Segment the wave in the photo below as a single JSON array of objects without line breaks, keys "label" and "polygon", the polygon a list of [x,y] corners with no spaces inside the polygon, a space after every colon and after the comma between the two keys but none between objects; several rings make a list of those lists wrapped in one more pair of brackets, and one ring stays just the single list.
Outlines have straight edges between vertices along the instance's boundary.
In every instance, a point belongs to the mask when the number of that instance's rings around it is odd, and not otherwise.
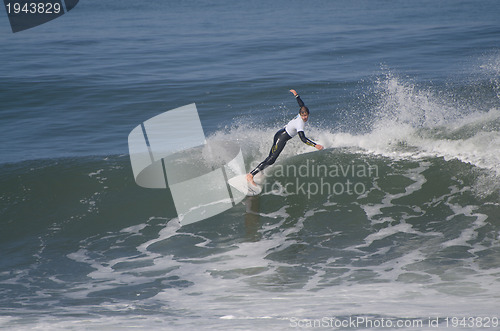
[{"label": "wave", "polygon": [[[496,108],[485,109],[479,100],[475,108],[428,88],[418,88],[415,84],[405,82],[389,73],[376,81],[374,97],[371,108],[364,110],[366,122],[361,125],[369,128],[360,133],[341,131],[338,125],[315,125],[313,116],[307,133],[312,139],[325,146],[325,150],[319,152],[295,139],[290,140],[277,163],[267,171],[270,183],[282,180],[292,182],[295,176],[279,173],[285,166],[298,168],[310,161],[306,167],[325,165],[329,174],[335,169],[339,172],[352,170],[356,167],[370,170],[370,165],[377,165],[377,178],[383,177],[399,168],[410,170],[416,164],[430,162],[430,168],[440,167],[447,172],[441,174],[445,180],[459,178],[464,182],[458,186],[462,189],[469,185],[477,200],[486,199],[492,203],[497,203],[500,181],[500,110]],[[41,218],[50,220],[50,215],[77,218],[82,214],[106,210],[112,219],[122,218],[137,222],[118,206],[133,201],[145,218],[153,214],[175,217],[168,191],[162,192],[138,188],[134,183],[127,154],[122,156],[65,158],[50,160],[38,160],[0,165],[1,186],[0,195],[6,222],[12,223],[19,218],[30,219]],[[248,171],[267,156],[276,127],[263,127],[246,119],[236,122],[231,128],[220,130],[209,136],[208,141],[233,141],[241,145]],[[498,63],[490,60],[485,68],[490,72],[498,72]],[[361,178],[365,187],[372,187],[377,180],[370,178]],[[500,86],[495,80],[491,78],[489,88],[495,90]],[[328,179],[333,186],[335,179],[350,177],[338,175]],[[393,184],[395,188],[404,189],[396,179]],[[209,163],[211,160],[191,160]],[[484,104],[491,105],[489,98]],[[350,178],[359,177],[352,173]],[[318,175],[313,180],[321,180]]]},{"label": "wave", "polygon": [[[263,181],[264,192],[259,198],[261,206],[256,215],[267,215],[287,206],[297,211],[286,216],[296,221],[305,214],[304,218],[328,223],[330,218],[352,219],[373,229],[349,233],[347,241],[352,248],[368,247],[377,241],[397,233],[428,236],[443,232],[442,245],[473,245],[478,242],[485,243],[496,237],[494,230],[498,226],[499,186],[496,174],[487,169],[460,160],[460,154],[450,158],[430,154],[426,151],[409,151],[407,146],[384,150],[363,148],[364,137],[349,136],[344,142],[339,143],[342,134],[331,134],[341,146],[323,151],[280,157],[280,161],[265,171]],[[61,240],[71,250],[77,247],[76,242],[107,232],[114,233],[156,219],[177,222],[174,206],[168,190],[143,189],[135,184],[127,154],[122,156],[75,158],[24,162],[0,166],[0,207],[2,211],[2,249],[13,254],[20,246],[29,243],[22,249],[38,251],[43,248],[44,238]],[[194,232],[214,225],[224,235],[230,235],[226,225],[237,226],[241,215],[246,215],[244,203],[226,212],[190,227]],[[265,138],[259,136],[258,140],[244,142],[265,150]],[[4,262],[4,267],[13,266],[20,262],[14,259],[11,264]],[[306,229],[314,232],[317,225],[309,224]],[[295,153],[293,146],[286,146],[287,153]],[[248,167],[259,155],[255,152],[254,159],[247,159]],[[479,234],[487,229],[492,237]],[[464,222],[462,229],[453,221]],[[365,233],[366,237],[360,242],[360,233]]]}]

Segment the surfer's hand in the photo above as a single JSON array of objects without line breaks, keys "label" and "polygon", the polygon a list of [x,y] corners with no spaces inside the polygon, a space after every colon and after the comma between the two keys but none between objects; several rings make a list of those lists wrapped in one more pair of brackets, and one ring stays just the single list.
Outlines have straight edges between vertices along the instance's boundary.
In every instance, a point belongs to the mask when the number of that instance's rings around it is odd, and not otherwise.
[{"label": "surfer's hand", "polygon": [[290,92],[295,96],[299,95],[298,94],[294,89],[290,89]]},{"label": "surfer's hand", "polygon": [[321,150],[325,148],[321,145],[317,144],[315,146],[316,149]]}]

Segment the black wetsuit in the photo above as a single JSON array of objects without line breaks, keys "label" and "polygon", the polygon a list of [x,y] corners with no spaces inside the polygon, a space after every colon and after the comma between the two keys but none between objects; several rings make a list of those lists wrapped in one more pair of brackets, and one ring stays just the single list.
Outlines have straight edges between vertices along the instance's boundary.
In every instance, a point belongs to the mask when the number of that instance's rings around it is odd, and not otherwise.
[{"label": "black wetsuit", "polygon": [[[308,145],[312,146],[312,147],[316,146],[316,143],[307,138],[304,133],[303,129],[305,124],[299,114],[298,116],[288,123],[286,127],[279,130],[275,135],[273,141],[273,145],[267,158],[262,162],[253,170],[250,173],[254,176],[259,172],[263,170],[270,165],[274,164],[276,160],[284,148],[287,141],[291,139],[295,134],[298,134],[301,140]],[[304,107],[305,105],[298,94],[296,97],[298,103],[300,107]],[[287,129],[292,132],[287,132]]]}]

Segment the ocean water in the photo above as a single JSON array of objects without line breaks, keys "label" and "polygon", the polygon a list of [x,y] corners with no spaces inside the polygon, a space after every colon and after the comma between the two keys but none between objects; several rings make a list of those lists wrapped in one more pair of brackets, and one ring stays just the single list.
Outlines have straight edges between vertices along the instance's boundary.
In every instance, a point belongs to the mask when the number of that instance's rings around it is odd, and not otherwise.
[{"label": "ocean water", "polygon": [[[500,274],[500,5],[499,1],[265,1],[81,1],[70,13],[43,25],[13,35],[5,11],[0,10],[0,35],[3,64],[0,68],[0,253],[0,330],[116,330],[139,329],[168,330],[208,329],[226,330],[351,329],[360,330],[405,329],[499,330]],[[180,227],[169,190],[144,189],[135,184],[128,153],[127,136],[141,122],[168,110],[196,102],[207,139],[239,142],[248,170],[267,155],[274,132],[295,116],[298,109],[290,89],[296,89],[311,110],[306,135],[326,147],[317,152],[295,138],[290,141],[274,166],[265,171],[264,192],[215,217]]]}]

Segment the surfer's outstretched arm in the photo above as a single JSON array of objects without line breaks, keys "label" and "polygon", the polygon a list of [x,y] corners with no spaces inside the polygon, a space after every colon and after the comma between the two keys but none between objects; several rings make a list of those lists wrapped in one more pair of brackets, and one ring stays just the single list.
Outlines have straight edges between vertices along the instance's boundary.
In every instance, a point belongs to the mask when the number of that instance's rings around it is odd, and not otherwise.
[{"label": "surfer's outstretched arm", "polygon": [[298,93],[293,89],[290,90],[290,91],[295,97],[298,103],[299,107],[305,107],[305,105],[303,101],[301,99]]},{"label": "surfer's outstretched arm", "polygon": [[299,105],[300,108],[305,107],[305,106],[304,102],[303,102],[298,94],[296,94],[295,97]]}]

